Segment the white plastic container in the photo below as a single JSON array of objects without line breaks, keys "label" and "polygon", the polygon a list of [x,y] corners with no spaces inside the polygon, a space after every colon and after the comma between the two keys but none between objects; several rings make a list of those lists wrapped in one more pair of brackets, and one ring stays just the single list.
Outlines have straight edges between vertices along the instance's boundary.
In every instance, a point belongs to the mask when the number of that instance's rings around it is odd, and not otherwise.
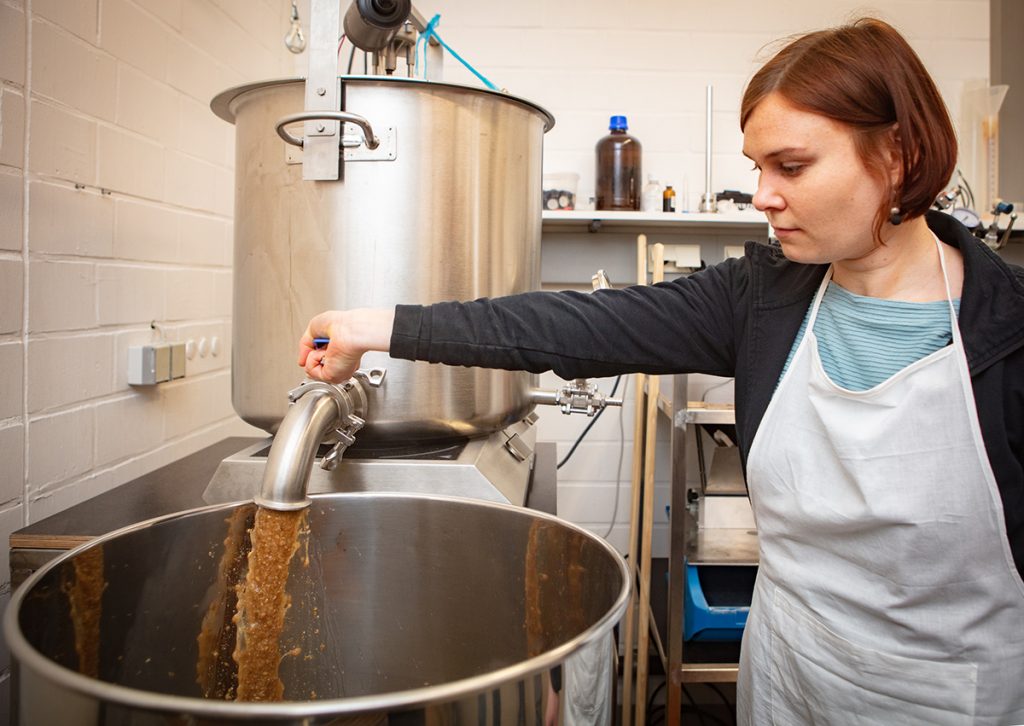
[{"label": "white plastic container", "polygon": [[561,173],[547,173],[543,175],[542,185],[543,195],[543,210],[571,210],[576,208],[576,198],[579,179],[579,175],[571,172],[563,172]]},{"label": "white plastic container", "polygon": [[647,183],[643,187],[641,199],[641,211],[648,212],[661,212],[663,201],[663,188],[659,182],[649,174]]}]

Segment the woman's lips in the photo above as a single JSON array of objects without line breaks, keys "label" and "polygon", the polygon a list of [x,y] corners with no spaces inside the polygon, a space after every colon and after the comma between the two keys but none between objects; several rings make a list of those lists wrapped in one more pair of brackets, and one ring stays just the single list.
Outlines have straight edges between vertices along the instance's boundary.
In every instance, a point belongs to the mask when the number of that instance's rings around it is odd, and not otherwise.
[{"label": "woman's lips", "polygon": [[792,228],[773,226],[774,231],[777,237],[781,239],[785,237],[790,236],[800,231],[799,228]]}]

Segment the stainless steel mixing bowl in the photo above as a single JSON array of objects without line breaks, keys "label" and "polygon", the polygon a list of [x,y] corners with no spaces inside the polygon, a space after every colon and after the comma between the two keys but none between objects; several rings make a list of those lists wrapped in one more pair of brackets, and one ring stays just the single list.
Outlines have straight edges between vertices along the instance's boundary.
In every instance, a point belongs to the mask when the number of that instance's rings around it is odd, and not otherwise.
[{"label": "stainless steel mixing bowl", "polygon": [[[377,493],[319,496],[309,510],[308,563],[304,544],[290,564],[289,589],[291,600],[281,641],[284,703],[236,702],[202,696],[213,680],[230,683],[231,616],[234,585],[243,575],[253,504],[222,505],[169,516],[125,528],[68,553],[33,575],[13,596],[3,624],[14,662],[13,706],[15,721],[24,724],[203,724],[249,722],[289,724],[488,724],[597,723],[607,717],[612,690],[612,629],[626,608],[630,582],[623,560],[606,542],[580,528],[545,514],[498,504],[444,497]],[[213,671],[198,642],[200,632],[227,647]],[[77,595],[77,614],[73,618],[69,603]]]}]

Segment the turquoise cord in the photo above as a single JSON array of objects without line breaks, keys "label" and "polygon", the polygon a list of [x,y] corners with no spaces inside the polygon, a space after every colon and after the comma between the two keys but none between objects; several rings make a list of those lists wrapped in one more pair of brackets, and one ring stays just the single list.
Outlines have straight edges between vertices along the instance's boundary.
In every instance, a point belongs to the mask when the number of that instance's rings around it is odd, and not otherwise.
[{"label": "turquoise cord", "polygon": [[[431,37],[436,38],[443,48],[447,51],[468,70],[482,82],[489,90],[499,91],[499,88],[479,72],[469,63],[465,60],[441,38],[435,29],[440,19],[440,14],[436,14],[427,24],[417,41],[417,59],[419,56],[419,44],[428,42]],[[426,76],[426,52],[424,48],[422,66],[424,79]]]}]

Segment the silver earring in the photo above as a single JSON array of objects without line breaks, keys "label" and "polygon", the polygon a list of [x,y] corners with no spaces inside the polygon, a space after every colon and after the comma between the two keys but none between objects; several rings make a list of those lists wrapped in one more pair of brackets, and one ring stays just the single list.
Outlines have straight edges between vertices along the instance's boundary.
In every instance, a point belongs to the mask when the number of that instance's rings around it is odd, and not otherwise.
[{"label": "silver earring", "polygon": [[890,211],[890,215],[889,220],[893,226],[897,226],[901,224],[903,220],[903,216],[900,211],[899,207],[894,206]]}]

